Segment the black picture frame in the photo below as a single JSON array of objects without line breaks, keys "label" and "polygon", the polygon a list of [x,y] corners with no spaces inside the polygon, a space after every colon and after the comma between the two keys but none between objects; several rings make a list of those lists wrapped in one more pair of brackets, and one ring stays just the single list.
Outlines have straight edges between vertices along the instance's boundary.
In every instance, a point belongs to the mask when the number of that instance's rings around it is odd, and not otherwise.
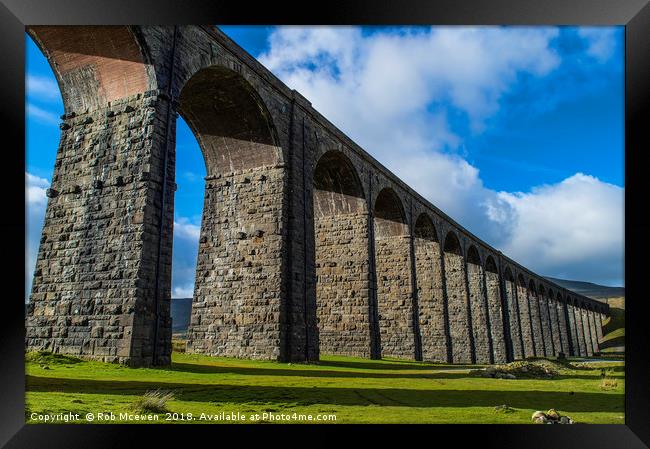
[{"label": "black picture frame", "polygon": [[[5,293],[0,330],[0,399],[0,443],[6,447],[53,448],[124,447],[138,440],[147,442],[149,447],[177,439],[193,446],[231,442],[245,444],[252,431],[272,442],[282,444],[290,440],[307,445],[315,441],[312,426],[290,426],[292,430],[303,431],[303,436],[295,437],[285,428],[280,431],[273,426],[239,427],[204,426],[90,425],[25,425],[24,406],[25,380],[24,345],[24,244],[25,198],[18,186],[25,182],[25,109],[25,25],[149,24],[335,24],[580,25],[624,25],[626,62],[625,85],[625,269],[626,307],[626,362],[625,425],[537,426],[533,425],[451,426],[418,426],[396,432],[389,426],[354,427],[370,435],[403,438],[407,444],[448,445],[454,441],[485,447],[600,449],[649,447],[650,443],[650,384],[648,380],[650,352],[647,312],[643,294],[649,244],[650,218],[646,218],[644,184],[647,175],[649,143],[647,117],[650,101],[648,85],[650,77],[650,7],[648,0],[482,0],[478,1],[370,0],[352,2],[332,1],[323,4],[309,3],[282,7],[275,2],[259,4],[229,1],[131,0],[0,0],[0,30],[2,50],[0,77],[3,138],[12,142],[4,146],[2,178],[3,217],[0,226],[4,236]],[[321,426],[318,431],[332,431],[333,427]]]}]

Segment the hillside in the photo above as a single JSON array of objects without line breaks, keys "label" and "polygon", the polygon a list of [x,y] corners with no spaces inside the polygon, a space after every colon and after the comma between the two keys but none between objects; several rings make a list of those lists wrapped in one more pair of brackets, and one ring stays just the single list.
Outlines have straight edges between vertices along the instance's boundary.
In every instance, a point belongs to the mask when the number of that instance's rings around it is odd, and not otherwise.
[{"label": "hillside", "polygon": [[625,352],[625,297],[619,297],[617,298],[609,298],[607,301],[610,307],[610,317],[603,322],[603,338],[600,343],[601,352],[612,354]]},{"label": "hillside", "polygon": [[183,333],[187,331],[190,322],[192,302],[192,298],[172,298],[171,303],[172,327],[172,333]]},{"label": "hillside", "polygon": [[613,287],[605,286],[589,282],[570,280],[561,279],[549,277],[545,278],[555,283],[574,292],[603,302],[607,302],[606,299],[608,298],[625,297],[625,291],[624,287]]}]

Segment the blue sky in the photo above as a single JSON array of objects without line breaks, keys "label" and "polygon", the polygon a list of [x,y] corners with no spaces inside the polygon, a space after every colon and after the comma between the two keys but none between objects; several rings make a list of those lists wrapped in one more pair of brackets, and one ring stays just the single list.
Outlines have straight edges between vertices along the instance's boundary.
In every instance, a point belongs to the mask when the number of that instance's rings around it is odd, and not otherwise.
[{"label": "blue sky", "polygon": [[[615,285],[623,285],[624,110],[623,97],[624,63],[622,27],[577,28],[573,27],[301,27],[223,26],[225,32],[291,87],[300,91],[324,115],[391,170],[468,229],[523,264],[543,275]],[[50,180],[59,139],[58,118],[64,110],[52,71],[37,46],[26,36],[27,44],[27,231],[27,289],[30,285],[46,201],[43,193]],[[198,144],[184,122],[179,119],[177,135],[177,177],[173,277],[174,296],[191,296],[202,205],[205,168]]]}]

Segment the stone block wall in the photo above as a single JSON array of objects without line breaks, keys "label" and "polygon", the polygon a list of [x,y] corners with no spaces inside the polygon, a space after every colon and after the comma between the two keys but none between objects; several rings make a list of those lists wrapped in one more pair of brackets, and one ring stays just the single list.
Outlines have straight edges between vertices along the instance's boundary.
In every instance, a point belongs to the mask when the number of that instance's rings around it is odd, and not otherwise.
[{"label": "stone block wall", "polygon": [[467,277],[469,293],[471,318],[475,352],[475,363],[491,363],[493,358],[491,336],[489,332],[490,326],[490,322],[488,316],[485,280],[483,268],[480,264],[471,263],[467,263]]},{"label": "stone block wall", "polygon": [[602,314],[596,312],[595,317],[595,326],[598,340],[599,344],[602,341],[603,337],[603,319]]},{"label": "stone block wall", "polygon": [[465,263],[462,255],[456,254],[445,250],[444,255],[444,259],[446,287],[451,343],[451,359],[453,363],[472,363],[472,359],[471,328],[469,322],[468,298],[465,280]]},{"label": "stone block wall", "polygon": [[560,342],[562,350],[566,356],[571,355],[572,347],[569,341],[570,332],[568,326],[569,326],[565,312],[564,305],[562,301],[556,299],[556,310],[558,322]]},{"label": "stone block wall", "polygon": [[224,356],[256,358],[280,358],[280,318],[282,311],[282,211],[285,171],[282,167],[271,166],[214,175],[207,178],[197,266],[197,273],[188,342],[188,351]]},{"label": "stone block wall", "polygon": [[528,301],[530,309],[533,342],[534,348],[534,354],[537,356],[545,356],[545,348],[544,335],[542,330],[541,315],[541,309],[538,296],[536,291],[528,288]]},{"label": "stone block wall", "polygon": [[548,307],[549,318],[551,333],[551,338],[553,345],[553,355],[557,355],[562,351],[566,356],[566,352],[563,348],[561,337],[560,324],[558,316],[558,312],[556,302],[556,300],[551,296],[547,294],[546,299]]},{"label": "stone block wall", "polygon": [[523,357],[529,357],[536,356],[530,306],[528,294],[528,289],[518,283],[516,291],[517,293],[517,301],[519,308],[519,316],[521,327],[521,331],[523,342]]},{"label": "stone block wall", "polygon": [[538,296],[540,310],[541,326],[544,345],[544,352],[545,356],[551,356],[555,355],[555,351],[552,330],[552,325],[549,313],[549,304],[544,292],[540,292]]},{"label": "stone block wall", "polygon": [[579,355],[579,350],[575,322],[575,317],[573,311],[572,305],[567,300],[564,304],[566,318],[567,320],[568,341],[570,348],[570,353],[575,356]]},{"label": "stone block wall", "polygon": [[[155,279],[158,250],[157,230],[161,217],[155,214],[162,169],[161,151],[166,147],[164,136],[167,101],[158,99],[157,92],[148,92],[114,102],[96,110],[78,114],[70,112],[63,121],[60,145],[57,155],[30,299],[30,311],[26,324],[28,349],[45,349],[100,360],[147,365],[168,363],[171,349],[171,322],[169,314],[169,291],[161,291],[156,305]],[[163,266],[159,275],[162,284],[170,273]],[[157,331],[158,345],[154,359],[154,335]]]},{"label": "stone block wall", "polygon": [[489,332],[491,333],[491,337],[493,352],[493,359],[494,363],[504,363],[507,361],[506,338],[504,334],[504,328],[503,315],[499,277],[495,266],[495,271],[491,271],[487,268],[485,272],[487,301],[488,305],[488,313],[490,320]]},{"label": "stone block wall", "polygon": [[416,263],[417,294],[419,310],[419,324],[422,355],[423,360],[430,361],[447,362],[446,311],[444,301],[443,278],[440,247],[439,242],[429,238],[416,238],[414,240],[414,247]]},{"label": "stone block wall", "polygon": [[582,323],[585,342],[585,349],[587,356],[593,356],[593,348],[591,338],[591,332],[590,328],[589,319],[587,312],[585,309],[580,308],[581,321]]},{"label": "stone block wall", "polygon": [[333,354],[370,357],[370,332],[368,266],[368,214],[347,214],[321,217],[316,218],[316,288],[318,331],[321,354]]},{"label": "stone block wall", "polygon": [[414,358],[415,351],[413,325],[413,313],[411,297],[411,286],[408,237],[403,236],[376,237],[375,248],[375,253],[377,284],[377,300],[379,317],[381,356]]},{"label": "stone block wall", "polygon": [[587,355],[586,350],[584,329],[582,323],[582,316],[578,307],[574,305],[572,307],[575,323],[575,329],[578,349],[577,354],[583,357]]},{"label": "stone block wall", "polygon": [[505,279],[504,284],[505,286],[504,291],[508,309],[510,337],[513,354],[513,359],[522,359],[524,356],[522,340],[521,325],[519,310],[519,305],[517,295],[517,288],[514,280]]}]

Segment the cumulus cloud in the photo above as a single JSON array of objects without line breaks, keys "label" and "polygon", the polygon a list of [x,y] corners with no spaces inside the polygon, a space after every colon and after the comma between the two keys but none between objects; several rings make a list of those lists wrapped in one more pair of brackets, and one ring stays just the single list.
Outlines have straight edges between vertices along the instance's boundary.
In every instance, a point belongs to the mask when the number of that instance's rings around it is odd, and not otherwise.
[{"label": "cumulus cloud", "polygon": [[[470,231],[541,274],[611,283],[622,282],[622,207],[623,189],[582,174],[576,174],[555,185],[538,187],[527,193],[496,192],[484,186],[478,169],[463,158],[463,137],[451,129],[448,114],[460,114],[467,118],[469,133],[481,133],[489,120],[499,111],[500,100],[516,86],[522,76],[542,78],[553,72],[563,61],[551,42],[560,34],[556,27],[440,27],[382,31],[366,34],[354,27],[279,27],[269,36],[269,50],[259,57],[260,61],[290,86],[301,92],[318,110],[402,179]],[[612,36],[585,29],[579,34],[585,40],[590,56],[602,59],[608,57]]]},{"label": "cumulus cloud", "polygon": [[27,118],[35,120],[42,123],[49,124],[55,124],[59,122],[59,116],[55,113],[51,111],[42,108],[31,103],[26,103],[26,110]]},{"label": "cumulus cloud", "polygon": [[579,279],[597,278],[608,284],[623,279],[624,213],[624,188],[603,182],[594,177],[578,173],[557,184],[540,186],[527,193],[499,193],[499,197],[513,208],[515,221],[507,240],[502,244],[505,252],[525,265],[534,266],[543,273],[555,277],[571,277]]},{"label": "cumulus cloud", "polygon": [[586,41],[588,54],[600,62],[603,62],[609,59],[612,55],[616,47],[616,43],[615,36],[616,30],[610,27],[582,27],[578,29],[578,35]]},{"label": "cumulus cloud", "polygon": [[193,222],[190,218],[184,217],[176,217],[174,224],[173,258],[172,265],[172,297],[179,298],[192,297],[194,287],[196,264],[200,232],[199,218]]},{"label": "cumulus cloud", "polygon": [[32,277],[35,267],[40,241],[40,237],[43,225],[47,201],[46,191],[50,184],[47,179],[25,172],[25,179],[26,203],[26,227],[25,256],[26,265],[25,288],[25,299],[27,299],[31,291]]}]

